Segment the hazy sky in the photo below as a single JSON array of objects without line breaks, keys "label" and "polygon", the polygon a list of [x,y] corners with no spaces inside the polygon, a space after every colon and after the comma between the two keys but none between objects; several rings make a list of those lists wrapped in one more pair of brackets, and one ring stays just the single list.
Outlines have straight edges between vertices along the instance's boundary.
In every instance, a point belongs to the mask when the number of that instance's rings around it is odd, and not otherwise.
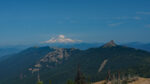
[{"label": "hazy sky", "polygon": [[137,41],[142,42],[150,42],[150,0],[5,0],[1,0],[0,3],[0,45],[5,45],[28,44],[36,44],[41,42],[46,41],[53,37],[55,37],[58,35],[63,35],[69,38],[70,39],[74,39],[81,40],[84,42],[105,42],[113,39],[119,42],[133,42]]}]

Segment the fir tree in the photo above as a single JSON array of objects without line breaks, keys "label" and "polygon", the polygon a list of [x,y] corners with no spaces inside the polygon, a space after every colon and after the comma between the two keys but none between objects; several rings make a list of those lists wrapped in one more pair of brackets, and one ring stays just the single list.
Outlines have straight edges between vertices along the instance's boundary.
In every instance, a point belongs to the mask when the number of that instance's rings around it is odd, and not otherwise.
[{"label": "fir tree", "polygon": [[75,84],[87,84],[85,80],[85,78],[81,72],[80,70],[80,66],[78,65],[77,75],[75,79]]}]

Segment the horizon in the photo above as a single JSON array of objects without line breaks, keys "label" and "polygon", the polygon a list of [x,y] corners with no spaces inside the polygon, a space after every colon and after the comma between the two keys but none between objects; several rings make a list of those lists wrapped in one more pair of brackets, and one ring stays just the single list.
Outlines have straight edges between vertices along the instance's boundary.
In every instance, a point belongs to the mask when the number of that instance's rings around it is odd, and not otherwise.
[{"label": "horizon", "polygon": [[0,46],[26,45],[35,45],[43,43],[41,42],[48,43],[80,43],[78,42],[85,43],[105,43],[111,41],[109,40],[114,40],[115,42],[124,43],[135,42],[146,43],[150,43],[150,38],[149,40],[150,32],[150,8],[150,4],[149,6],[150,1],[144,0],[131,1],[129,0],[124,1],[116,0],[103,0],[99,1],[95,0],[85,0],[87,1],[81,0],[67,0],[63,1],[59,0],[55,1],[48,0],[38,1],[30,0],[22,1],[16,0],[14,1],[8,0],[6,1],[0,1],[0,24]]},{"label": "horizon", "polygon": [[[90,48],[99,47],[97,46],[102,46],[112,41],[112,40],[110,40],[106,42],[93,42],[91,43],[87,42],[73,43],[48,43],[40,44],[42,43],[36,44],[25,44],[11,45],[0,45],[0,48],[4,49],[2,48],[6,49],[4,48],[8,49],[6,48],[19,48],[17,49],[21,48],[19,49],[24,49],[37,46],[38,47],[46,47],[47,46],[52,47],[56,47],[60,48],[58,47],[62,48],[60,47],[65,48],[69,46],[69,48],[73,48],[71,47],[79,45],[85,45],[83,44],[88,45],[94,45],[88,48]],[[114,43],[118,45],[127,46],[131,47],[131,46],[136,45],[149,45],[150,43],[136,42],[117,42],[113,40],[114,42]],[[128,45],[132,45],[130,46]],[[134,48],[133,46],[132,48]]]}]

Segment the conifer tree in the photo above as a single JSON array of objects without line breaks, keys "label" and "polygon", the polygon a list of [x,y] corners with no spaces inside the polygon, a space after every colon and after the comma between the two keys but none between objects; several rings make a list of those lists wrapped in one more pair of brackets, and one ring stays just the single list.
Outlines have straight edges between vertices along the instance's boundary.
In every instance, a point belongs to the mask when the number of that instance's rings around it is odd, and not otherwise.
[{"label": "conifer tree", "polygon": [[84,76],[81,72],[80,70],[80,66],[78,65],[77,75],[75,79],[75,84],[87,84]]}]

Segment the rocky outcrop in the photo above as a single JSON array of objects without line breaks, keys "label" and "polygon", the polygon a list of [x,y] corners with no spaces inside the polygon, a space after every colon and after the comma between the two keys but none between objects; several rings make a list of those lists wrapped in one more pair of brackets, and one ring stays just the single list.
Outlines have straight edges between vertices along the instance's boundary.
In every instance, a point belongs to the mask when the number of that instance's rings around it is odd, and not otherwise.
[{"label": "rocky outcrop", "polygon": [[63,62],[69,58],[72,54],[72,52],[76,50],[75,48],[69,48],[71,49],[63,48],[54,48],[54,51],[50,52],[42,58],[38,61],[40,62],[38,62],[32,67],[34,68],[29,68],[29,71],[32,71],[32,73],[35,72],[39,71],[36,69],[48,68],[52,68],[59,64],[63,63]]},{"label": "rocky outcrop", "polygon": [[105,48],[110,47],[114,47],[118,45],[112,40],[111,41],[107,43],[102,47]]},{"label": "rocky outcrop", "polygon": [[70,53],[69,53],[67,49],[62,48],[58,48],[53,52],[48,53],[45,57],[40,60],[40,62],[53,62],[57,63],[64,59],[67,59],[68,58]]}]

